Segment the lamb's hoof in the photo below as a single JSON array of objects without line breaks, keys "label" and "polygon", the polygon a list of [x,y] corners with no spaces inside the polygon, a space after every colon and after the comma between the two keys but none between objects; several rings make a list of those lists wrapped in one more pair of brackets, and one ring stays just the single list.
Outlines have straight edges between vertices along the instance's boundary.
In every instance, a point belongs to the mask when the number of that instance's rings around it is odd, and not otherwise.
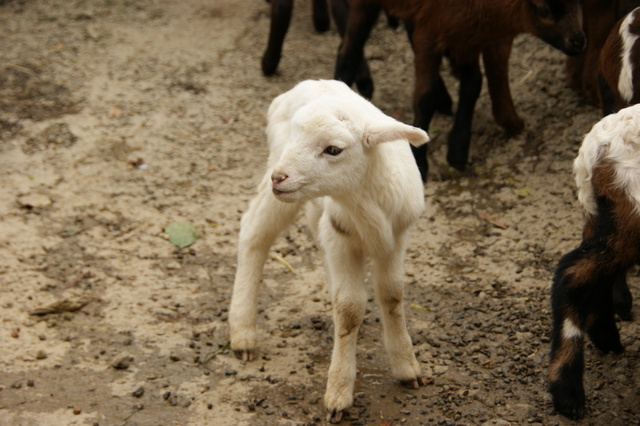
[{"label": "lamb's hoof", "polygon": [[241,359],[243,361],[253,361],[255,358],[255,350],[252,350],[241,349],[237,350],[233,350],[237,358]]},{"label": "lamb's hoof", "polygon": [[339,410],[333,409],[335,410],[328,411],[327,415],[326,420],[332,424],[337,424],[341,422],[344,412],[343,410]]},{"label": "lamb's hoof", "polygon": [[417,389],[421,386],[425,386],[428,382],[422,377],[416,377],[416,378],[405,380],[401,380],[400,383],[404,386],[411,389]]}]

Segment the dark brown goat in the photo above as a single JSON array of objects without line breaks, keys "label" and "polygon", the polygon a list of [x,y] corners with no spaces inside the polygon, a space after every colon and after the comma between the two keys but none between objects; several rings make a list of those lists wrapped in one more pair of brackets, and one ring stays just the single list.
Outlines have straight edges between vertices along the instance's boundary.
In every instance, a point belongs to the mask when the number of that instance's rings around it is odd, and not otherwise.
[{"label": "dark brown goat", "polygon": [[587,40],[587,45],[584,51],[579,55],[567,58],[566,63],[567,79],[569,86],[591,103],[597,106],[601,106],[598,64],[602,49],[616,22],[636,7],[640,6],[640,0],[584,0],[584,29]]},{"label": "dark brown goat", "polygon": [[612,29],[601,51],[599,65],[600,91],[602,108],[604,115],[610,114],[628,106],[640,102],[640,71],[637,66],[640,62],[640,43],[638,39],[640,35],[640,8],[636,8],[619,21]]},{"label": "dark brown goat", "polygon": [[[449,136],[447,161],[454,167],[463,171],[468,159],[473,111],[482,86],[479,58],[482,52],[486,71],[493,112],[496,122],[512,134],[520,132],[524,125],[515,110],[508,85],[508,62],[513,38],[520,33],[530,33],[568,54],[573,55],[580,53],[585,45],[585,36],[582,30],[582,8],[580,0],[495,0],[490,2],[470,0],[353,0],[346,31],[336,64],[335,78],[352,85],[359,67],[364,58],[364,46],[381,8],[408,24],[412,29],[412,44],[415,56],[414,125],[427,129],[443,95],[439,66],[445,54],[449,59],[454,72],[460,80],[458,107],[453,128]],[[428,165],[425,148],[413,150],[423,179],[427,179]]]},{"label": "dark brown goat", "polygon": [[[268,0],[271,5],[271,14],[269,38],[261,63],[263,74],[269,76],[275,74],[281,58],[283,43],[290,24],[294,4],[294,0]],[[350,0],[313,0],[312,18],[315,30],[320,33],[327,31],[330,25],[330,16],[332,15],[341,38],[344,34],[348,17]],[[359,67],[355,81],[359,91],[363,96],[370,99],[373,93],[373,83],[367,63],[363,61]]]},{"label": "dark brown goat", "polygon": [[632,298],[626,280],[626,273],[640,258],[640,205],[638,201],[640,194],[640,105],[635,105],[605,117],[597,123],[585,138],[574,164],[574,170],[579,199],[585,211],[586,218],[582,241],[579,247],[562,257],[554,275],[551,298],[553,321],[549,386],[555,409],[569,418],[576,419],[584,416],[585,396],[583,381],[584,359],[584,339],[588,336],[596,348],[604,352],[621,353],[623,348],[615,321],[615,313],[623,319],[631,319]]}]

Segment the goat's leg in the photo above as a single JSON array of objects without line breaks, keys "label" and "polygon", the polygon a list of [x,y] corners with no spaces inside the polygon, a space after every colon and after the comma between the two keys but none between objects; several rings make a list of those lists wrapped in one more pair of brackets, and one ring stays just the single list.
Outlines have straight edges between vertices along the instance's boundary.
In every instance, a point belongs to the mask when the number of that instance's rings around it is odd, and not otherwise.
[{"label": "goat's leg", "polygon": [[549,391],[552,396],[554,408],[561,414],[572,419],[578,419],[584,417],[585,395],[583,384],[584,356],[584,328],[578,323],[576,301],[580,294],[580,287],[575,285],[567,271],[582,259],[580,249],[576,249],[563,257],[560,261],[554,277],[551,294],[553,323],[549,375]]},{"label": "goat's leg", "polygon": [[[355,76],[355,84],[360,94],[367,99],[371,99],[374,91],[374,85],[366,59],[363,56]],[[350,5],[349,4],[349,0],[331,0],[331,8],[333,17],[341,39],[343,39],[346,32],[348,21]]]},{"label": "goat's leg", "polygon": [[521,133],[524,127],[524,121],[517,115],[509,87],[508,64],[512,46],[512,38],[495,43],[484,49],[482,54],[489,92],[492,105],[492,110],[494,118],[499,125],[504,128],[508,135],[515,135]]},{"label": "goat's leg", "polygon": [[[446,86],[442,78],[438,73],[437,92],[436,107],[436,111],[442,114],[447,115],[452,115],[452,107],[453,105],[452,100],[447,90]],[[415,46],[413,41],[414,23],[409,21],[405,21],[405,27],[406,33],[413,50],[415,51]]]},{"label": "goat's leg", "polygon": [[275,239],[295,218],[302,203],[286,203],[278,201],[271,192],[270,185],[270,176],[266,176],[260,184],[258,194],[250,203],[248,209],[242,217],[238,248],[237,268],[229,314],[230,335],[231,347],[239,358],[250,362],[255,356],[257,307],[258,291],[264,264],[267,258],[268,252]]},{"label": "goat's leg", "polygon": [[615,97],[612,90],[602,75],[598,75],[598,83],[601,106],[603,116],[607,116],[616,112],[616,104]]},{"label": "goat's leg", "polygon": [[[351,406],[353,402],[353,392],[356,374],[356,348],[358,332],[364,317],[366,304],[366,292],[364,286],[364,258],[362,253],[353,251],[336,239],[343,239],[342,235],[323,240],[327,246],[326,263],[330,282],[333,307],[334,333],[334,344],[328,376],[327,386],[324,399],[327,412],[327,421],[334,423],[340,422],[344,410]],[[321,232],[327,229],[323,226]]]},{"label": "goat's leg", "polygon": [[[430,123],[436,110],[439,96],[438,83],[439,75],[438,70],[441,63],[441,57],[429,50],[422,47],[429,45],[423,44],[419,41],[416,45],[422,49],[414,50],[415,58],[414,62],[415,70],[415,84],[413,101],[414,113],[414,118],[413,125],[422,129],[428,132]],[[424,144],[419,147],[410,146],[421,175],[422,181],[426,182],[428,173],[427,144]],[[413,32],[413,38],[421,37],[420,28],[416,28]]]},{"label": "goat's leg", "polygon": [[555,275],[552,290],[552,304],[553,324],[550,367],[549,371],[550,389],[555,409],[562,414],[573,419],[581,418],[584,414],[585,397],[583,383],[584,356],[583,351],[584,336],[587,334],[596,347],[604,351],[621,352],[623,349],[614,319],[613,302],[613,285],[624,269],[607,260],[603,260],[602,250],[588,242],[583,242],[579,248],[566,255],[561,259]]},{"label": "goat's leg", "polygon": [[381,258],[375,259],[373,272],[374,290],[382,315],[382,321],[384,329],[384,342],[388,354],[393,376],[406,386],[414,389],[425,384],[419,364],[415,356],[411,339],[406,326],[403,299],[403,284],[404,272],[403,263],[405,250],[403,248],[387,258]]},{"label": "goat's leg", "polygon": [[482,85],[482,76],[479,65],[479,61],[477,60],[469,64],[461,65],[456,66],[460,80],[459,97],[458,107],[455,116],[454,125],[448,137],[448,144],[447,161],[453,167],[459,170],[464,170],[468,161],[472,122],[475,105],[480,93]]},{"label": "goat's leg", "polygon": [[270,76],[274,74],[278,66],[281,56],[283,43],[290,24],[293,7],[293,0],[271,0],[271,11],[270,30],[267,47],[262,59],[262,71],[265,76]]},{"label": "goat's leg", "polygon": [[330,25],[329,7],[326,0],[313,0],[312,5],[312,18],[315,30],[320,33],[325,32],[329,29]]},{"label": "goat's leg", "polygon": [[[373,90],[373,84],[370,78],[370,74],[364,58],[364,47],[372,29],[376,22],[380,12],[381,8],[377,1],[373,0],[354,0],[351,4],[346,26],[344,32],[342,41],[338,52],[334,74],[334,78],[344,82],[350,86],[360,78],[363,87],[357,86],[363,96],[371,98]],[[369,82],[365,81],[367,76],[369,76]],[[340,25],[337,21],[338,28],[340,29]]]},{"label": "goat's leg", "polygon": [[625,271],[615,278],[614,277],[613,290],[613,294],[614,312],[624,321],[632,321],[632,296],[628,286],[626,277],[627,273]]}]

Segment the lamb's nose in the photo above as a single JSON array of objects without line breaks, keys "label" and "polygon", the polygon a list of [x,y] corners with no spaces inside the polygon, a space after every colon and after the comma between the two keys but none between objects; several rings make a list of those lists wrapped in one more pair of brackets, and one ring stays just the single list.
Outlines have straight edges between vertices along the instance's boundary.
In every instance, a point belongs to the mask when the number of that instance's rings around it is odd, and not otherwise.
[{"label": "lamb's nose", "polygon": [[288,176],[286,174],[275,172],[273,172],[271,176],[272,184],[276,184],[280,183],[285,180]]}]

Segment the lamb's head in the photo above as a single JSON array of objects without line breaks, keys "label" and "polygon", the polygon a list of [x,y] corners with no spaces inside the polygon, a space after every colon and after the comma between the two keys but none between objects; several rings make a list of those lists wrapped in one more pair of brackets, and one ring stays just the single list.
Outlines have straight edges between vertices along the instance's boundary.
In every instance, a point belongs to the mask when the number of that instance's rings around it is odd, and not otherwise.
[{"label": "lamb's head", "polygon": [[[295,112],[289,121],[286,131],[281,134],[282,140],[276,141],[281,154],[274,165],[271,176],[273,193],[280,200],[286,202],[306,201],[321,196],[329,195],[338,197],[359,192],[368,171],[376,164],[376,151],[381,143],[404,140],[418,146],[428,141],[428,136],[423,130],[404,124],[385,115],[372,105],[354,93],[358,99],[346,100],[342,92],[339,97],[329,94],[323,95],[304,105]],[[408,145],[403,145],[401,149],[409,150]],[[412,161],[410,153],[406,158]],[[416,166],[409,162],[408,167]],[[385,173],[385,169],[378,172]]]}]

